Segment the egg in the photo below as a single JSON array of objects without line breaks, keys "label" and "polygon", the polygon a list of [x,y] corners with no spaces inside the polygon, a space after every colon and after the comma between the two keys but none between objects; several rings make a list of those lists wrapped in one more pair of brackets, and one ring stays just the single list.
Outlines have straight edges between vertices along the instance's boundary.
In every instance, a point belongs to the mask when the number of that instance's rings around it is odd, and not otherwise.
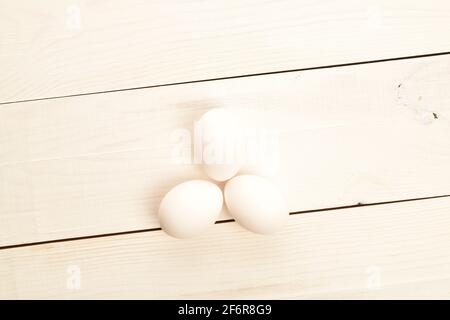
[{"label": "egg", "polygon": [[223,195],[221,189],[213,183],[205,180],[192,180],[179,184],[170,190],[163,198],[160,204],[158,215],[161,227],[166,233],[176,238],[188,238],[193,237],[203,232],[210,226],[214,224],[220,214],[223,204]]},{"label": "egg", "polygon": [[218,181],[225,181],[236,175],[240,168],[237,149],[237,143],[240,132],[240,127],[237,120],[233,116],[231,112],[221,108],[215,108],[205,113],[199,120],[196,125],[200,134],[200,139],[202,159],[202,164],[204,172],[212,179]]},{"label": "egg", "polygon": [[273,233],[281,229],[285,223],[289,214],[289,210],[281,192],[270,180],[259,176],[251,175],[241,175],[233,178],[226,183],[224,191],[225,202],[230,214],[235,218],[236,222],[250,231],[261,234],[268,234]]}]

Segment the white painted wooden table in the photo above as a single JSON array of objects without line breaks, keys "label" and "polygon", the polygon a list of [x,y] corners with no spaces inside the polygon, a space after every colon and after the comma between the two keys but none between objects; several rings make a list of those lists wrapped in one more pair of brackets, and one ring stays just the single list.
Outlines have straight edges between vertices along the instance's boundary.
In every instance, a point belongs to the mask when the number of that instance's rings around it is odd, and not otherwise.
[{"label": "white painted wooden table", "polygon": [[[417,1],[292,1],[213,1],[187,0],[169,4],[164,1],[46,1],[0,0],[0,299],[75,298],[450,298],[450,2],[443,0]],[[279,181],[287,196],[291,215],[284,231],[268,237],[251,234],[234,223],[224,209],[217,224],[201,237],[185,241],[171,239],[160,230],[156,214],[161,196],[177,182],[204,176],[197,166],[174,164],[171,160],[171,133],[180,128],[188,129],[203,112],[217,106],[231,107],[243,120],[251,116],[259,126],[279,131],[281,169]]]}]

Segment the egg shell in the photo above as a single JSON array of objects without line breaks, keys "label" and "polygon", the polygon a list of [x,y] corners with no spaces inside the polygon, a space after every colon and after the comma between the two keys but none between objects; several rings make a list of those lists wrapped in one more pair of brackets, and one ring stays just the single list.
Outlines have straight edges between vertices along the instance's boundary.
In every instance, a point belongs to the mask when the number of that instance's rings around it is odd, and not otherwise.
[{"label": "egg shell", "polygon": [[222,165],[218,164],[218,165],[211,164],[209,165],[203,165],[203,170],[207,176],[216,181],[222,182],[228,180],[236,175],[240,169],[240,165],[234,164],[226,165]]},{"label": "egg shell", "polygon": [[164,197],[161,202],[158,213],[161,227],[167,234],[177,238],[188,238],[196,236],[203,232],[210,226],[214,224],[220,214],[223,204],[223,195],[221,190],[218,186],[211,182],[203,180],[191,180],[177,185],[168,192]]},{"label": "egg shell", "polygon": [[221,108],[215,108],[205,113],[196,124],[200,127],[202,148],[202,161],[204,172],[212,179],[218,181],[225,181],[235,176],[241,167],[236,151],[237,138],[240,133],[240,127],[237,120],[233,116],[231,112]]},{"label": "egg shell", "polygon": [[226,183],[224,193],[226,205],[230,213],[240,225],[249,230],[256,233],[265,234],[273,233],[281,229],[285,223],[289,215],[289,211],[284,198],[279,189],[269,180],[260,176],[250,175],[241,175],[233,178]]}]

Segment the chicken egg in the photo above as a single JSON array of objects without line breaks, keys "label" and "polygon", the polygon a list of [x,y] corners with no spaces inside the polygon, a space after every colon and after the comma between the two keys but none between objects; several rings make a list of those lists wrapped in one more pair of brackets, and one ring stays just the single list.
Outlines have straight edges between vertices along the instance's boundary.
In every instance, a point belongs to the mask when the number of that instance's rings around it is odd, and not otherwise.
[{"label": "chicken egg", "polygon": [[167,234],[177,238],[189,238],[199,234],[215,223],[221,211],[223,204],[223,197],[221,189],[213,183],[205,180],[192,180],[179,184],[170,190],[163,198],[160,205],[158,214],[161,227]]},{"label": "chicken egg", "polygon": [[215,108],[205,113],[200,119],[197,124],[200,131],[201,141],[202,162],[204,172],[212,179],[218,181],[225,181],[236,175],[240,168],[237,151],[237,140],[240,130],[237,119],[234,118],[230,112],[222,108]]},{"label": "chicken egg", "polygon": [[263,234],[269,234],[280,230],[285,223],[289,214],[287,205],[279,189],[269,180],[260,176],[250,175],[241,175],[233,178],[226,183],[224,192],[225,202],[229,212],[241,226],[253,232]]}]

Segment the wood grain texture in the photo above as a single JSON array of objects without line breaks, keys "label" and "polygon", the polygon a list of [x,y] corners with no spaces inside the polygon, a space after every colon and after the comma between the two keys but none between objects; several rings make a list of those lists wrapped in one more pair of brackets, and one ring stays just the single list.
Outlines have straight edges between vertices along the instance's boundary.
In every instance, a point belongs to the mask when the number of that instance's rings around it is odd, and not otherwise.
[{"label": "wood grain texture", "polygon": [[205,177],[199,167],[173,163],[171,135],[181,128],[189,129],[203,112],[217,106],[229,107],[250,127],[279,132],[280,172],[278,181],[285,192],[292,212],[322,208],[435,196],[450,194],[450,92],[450,56],[437,57],[253,77],[122,92],[4,105],[0,109],[0,246],[158,227],[156,212],[161,198],[172,186],[187,179]]},{"label": "wood grain texture", "polygon": [[[379,205],[290,216],[288,224],[283,231],[272,236],[261,236],[250,233],[233,222],[214,225],[208,233],[196,239],[182,241],[171,238],[160,231],[0,250],[0,298],[7,298],[247,298],[344,298],[348,297],[383,298],[449,298],[450,258],[450,197],[385,205]],[[75,289],[73,276],[80,275],[79,289]]]},{"label": "wood grain texture", "polygon": [[377,0],[313,1],[309,0],[265,1],[248,0],[218,1],[184,0],[169,4],[165,1],[120,0],[108,1],[80,0],[69,1],[49,0],[37,2],[10,0],[0,0],[0,102],[4,102],[173,83],[196,80],[355,62],[450,51],[450,3],[446,0],[412,1],[404,0]]}]

